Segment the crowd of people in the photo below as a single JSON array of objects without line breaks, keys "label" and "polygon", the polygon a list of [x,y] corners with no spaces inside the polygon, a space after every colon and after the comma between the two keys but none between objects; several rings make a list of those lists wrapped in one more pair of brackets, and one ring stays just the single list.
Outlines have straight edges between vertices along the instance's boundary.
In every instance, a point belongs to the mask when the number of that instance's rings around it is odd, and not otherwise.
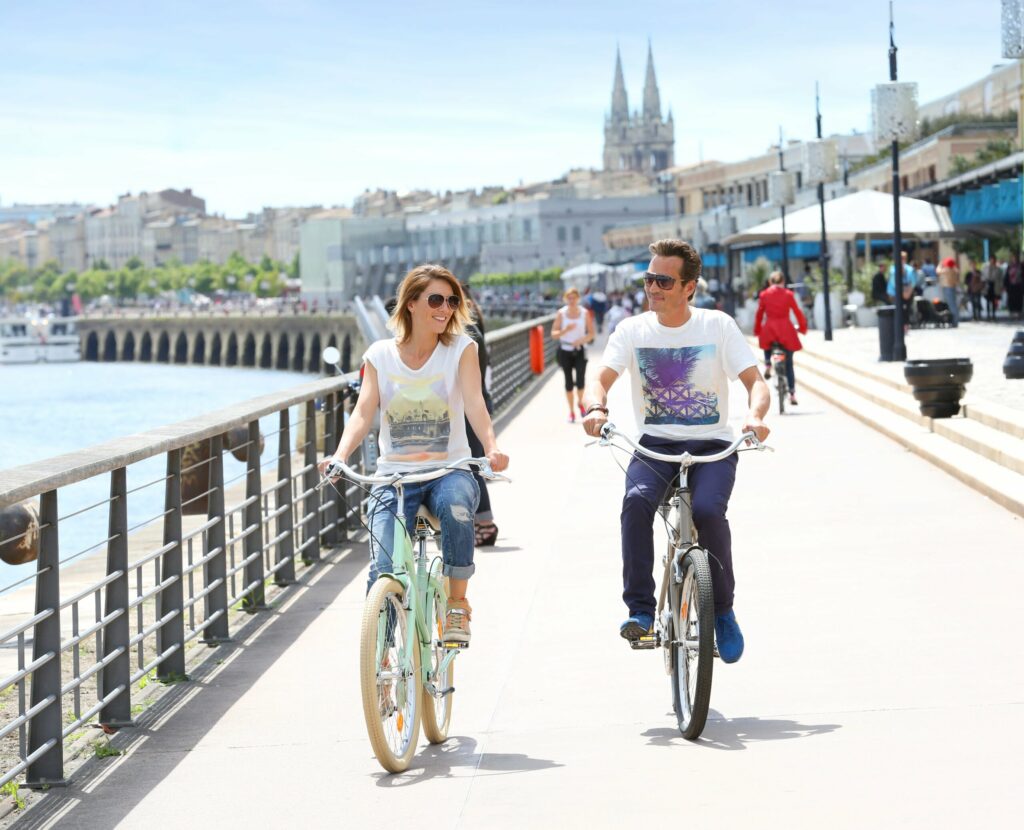
[{"label": "crowd of people", "polygon": [[[991,255],[986,263],[980,266],[973,258],[962,271],[956,259],[949,257],[942,259],[937,267],[928,258],[922,263],[909,259],[908,253],[902,252],[902,291],[899,299],[904,309],[904,319],[911,323],[919,319],[915,298],[941,302],[943,311],[948,309],[951,325],[955,327],[968,313],[973,321],[995,321],[1000,310],[1005,310],[1010,318],[1024,319],[1024,272],[1019,254],[1013,252],[1007,261],[1000,262],[995,254]],[[874,303],[893,304],[897,301],[895,266],[879,262],[872,280],[871,296]]]}]

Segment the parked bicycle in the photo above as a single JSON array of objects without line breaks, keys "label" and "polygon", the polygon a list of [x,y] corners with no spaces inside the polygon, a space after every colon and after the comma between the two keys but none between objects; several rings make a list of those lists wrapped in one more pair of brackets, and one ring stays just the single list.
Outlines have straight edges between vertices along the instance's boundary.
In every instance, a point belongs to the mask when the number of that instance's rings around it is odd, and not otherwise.
[{"label": "parked bicycle", "polygon": [[442,575],[442,559],[439,552],[432,558],[427,555],[428,540],[440,541],[440,523],[424,504],[419,508],[411,534],[404,522],[404,486],[436,479],[454,470],[475,467],[486,479],[509,481],[508,477],[492,472],[488,458],[465,458],[440,467],[433,466],[389,475],[363,476],[337,460],[327,467],[321,487],[339,476],[364,485],[387,485],[395,487],[397,498],[396,518],[391,546],[393,572],[381,574],[371,587],[365,601],[360,634],[360,684],[364,716],[371,745],[380,765],[394,774],[406,770],[415,752],[421,726],[430,744],[442,744],[447,738],[453,708],[455,658],[467,644],[463,642],[445,642],[443,633],[448,596],[446,579]]},{"label": "parked bicycle", "polygon": [[753,432],[744,433],[728,447],[712,455],[694,456],[689,453],[670,455],[651,451],[609,423],[602,427],[599,445],[627,449],[612,442],[619,437],[638,453],[649,458],[680,464],[680,473],[658,508],[668,531],[668,545],[662,560],[663,570],[653,630],[630,644],[637,649],[662,649],[666,672],[671,676],[672,698],[678,726],[683,737],[692,740],[699,737],[705,725],[710,701],[714,658],[717,654],[714,639],[714,604],[709,553],[699,543],[693,522],[687,472],[692,465],[723,460],[734,452],[773,449],[758,441]]}]

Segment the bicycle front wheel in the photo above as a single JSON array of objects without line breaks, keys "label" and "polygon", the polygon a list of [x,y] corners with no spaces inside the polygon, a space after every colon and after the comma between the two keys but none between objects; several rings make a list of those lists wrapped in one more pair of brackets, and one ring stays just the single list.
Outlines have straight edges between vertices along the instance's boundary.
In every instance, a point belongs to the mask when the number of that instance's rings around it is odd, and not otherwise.
[{"label": "bicycle front wheel", "polygon": [[425,686],[422,691],[422,724],[424,733],[430,743],[435,744],[443,743],[447,738],[452,714],[454,690],[454,660],[450,661],[442,674],[441,667],[447,654],[443,644],[443,631],[447,603],[444,594],[435,590],[432,605],[433,609],[432,617],[428,622],[431,632],[431,664],[428,676],[438,694],[433,694]]},{"label": "bicycle front wheel", "polygon": [[411,661],[406,654],[409,637],[416,639],[416,633],[408,630],[408,612],[403,608],[404,588],[397,580],[382,577],[373,585],[365,601],[361,632],[360,655],[360,677],[364,716],[372,749],[379,762],[388,772],[397,773],[406,770],[416,749],[420,726],[420,684],[418,643],[413,643]]},{"label": "bicycle front wheel", "polygon": [[671,647],[671,667],[673,703],[680,732],[688,741],[699,737],[705,725],[709,707],[712,681],[714,646],[714,605],[710,567],[706,551],[695,546],[684,555],[681,565],[683,580],[681,585],[673,582],[670,594],[673,629],[673,639]]}]

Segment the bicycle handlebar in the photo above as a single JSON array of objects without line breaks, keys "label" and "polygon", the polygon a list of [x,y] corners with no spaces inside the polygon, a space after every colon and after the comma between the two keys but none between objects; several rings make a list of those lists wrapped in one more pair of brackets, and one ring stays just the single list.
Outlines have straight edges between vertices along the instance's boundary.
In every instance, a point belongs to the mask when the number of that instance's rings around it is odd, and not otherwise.
[{"label": "bicycle handlebar", "polygon": [[436,479],[456,469],[468,469],[470,465],[476,465],[481,476],[489,480],[500,481],[512,481],[506,476],[492,471],[489,459],[485,458],[466,457],[440,467],[432,467],[417,471],[397,472],[387,475],[365,476],[355,471],[346,464],[335,459],[326,469],[317,489],[324,487],[334,479],[343,476],[357,482],[371,484],[417,483]]},{"label": "bicycle handlebar", "polygon": [[[602,427],[599,442],[602,446],[607,446],[613,437],[620,437],[633,447],[638,452],[653,459],[689,466],[696,463],[708,463],[722,460],[735,452],[751,450],[762,451],[774,449],[759,441],[754,432],[749,431],[739,436],[730,446],[715,454],[695,456],[687,452],[677,455],[670,455],[654,451],[640,444],[628,435],[616,429],[613,424],[606,422]],[[740,447],[745,442],[749,442],[753,445],[745,449]]]}]

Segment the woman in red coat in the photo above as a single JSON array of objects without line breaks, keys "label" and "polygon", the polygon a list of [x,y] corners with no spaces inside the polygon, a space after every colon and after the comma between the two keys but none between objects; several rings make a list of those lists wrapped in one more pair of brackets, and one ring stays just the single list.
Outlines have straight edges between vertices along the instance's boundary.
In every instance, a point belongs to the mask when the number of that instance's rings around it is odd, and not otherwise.
[{"label": "woman in red coat", "polygon": [[778,343],[786,355],[786,374],[790,392],[789,403],[796,406],[793,353],[803,347],[790,317],[791,312],[795,315],[800,333],[807,333],[807,322],[792,291],[784,287],[784,275],[777,270],[769,276],[769,286],[760,293],[759,303],[755,319],[754,333],[759,339],[759,345],[764,351],[766,366],[764,378],[771,378],[771,350],[774,343]]}]

